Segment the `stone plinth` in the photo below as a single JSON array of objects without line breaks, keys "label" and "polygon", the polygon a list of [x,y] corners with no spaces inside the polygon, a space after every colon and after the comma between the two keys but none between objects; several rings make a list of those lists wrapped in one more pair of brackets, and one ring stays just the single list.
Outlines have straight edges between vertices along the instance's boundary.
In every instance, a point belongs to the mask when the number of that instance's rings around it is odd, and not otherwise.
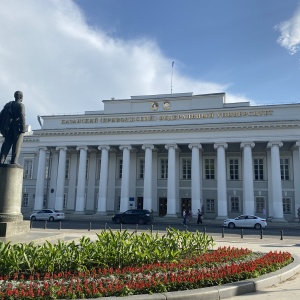
[{"label": "stone plinth", "polygon": [[30,226],[28,221],[23,221],[23,216],[21,213],[22,189],[23,181],[23,168],[18,165],[5,164],[0,166],[0,236],[3,237],[20,234],[27,232],[29,232]]},{"label": "stone plinth", "polygon": [[30,221],[25,221],[21,220],[23,221],[4,222],[0,222],[0,237],[7,237],[16,235],[25,234],[29,232],[30,228]]}]

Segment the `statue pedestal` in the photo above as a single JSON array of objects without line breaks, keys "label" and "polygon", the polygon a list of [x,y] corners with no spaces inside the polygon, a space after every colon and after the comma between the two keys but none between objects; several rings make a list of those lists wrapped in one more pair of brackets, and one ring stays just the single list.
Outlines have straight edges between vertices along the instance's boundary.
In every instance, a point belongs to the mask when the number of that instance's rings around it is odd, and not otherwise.
[{"label": "statue pedestal", "polygon": [[6,237],[19,234],[28,233],[30,229],[30,221],[23,221],[23,216],[21,213],[22,189],[23,181],[23,168],[18,165],[4,164],[0,166],[0,237]]}]

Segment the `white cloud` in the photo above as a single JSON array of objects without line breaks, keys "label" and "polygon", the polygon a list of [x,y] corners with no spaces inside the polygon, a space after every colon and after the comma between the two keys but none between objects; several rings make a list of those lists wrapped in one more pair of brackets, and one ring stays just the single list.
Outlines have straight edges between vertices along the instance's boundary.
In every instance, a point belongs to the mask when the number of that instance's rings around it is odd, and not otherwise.
[{"label": "white cloud", "polygon": [[281,23],[275,26],[276,30],[280,31],[280,35],[277,41],[280,45],[288,50],[291,55],[292,55],[299,51],[300,41],[300,6],[299,6],[292,18]]},{"label": "white cloud", "polygon": [[[237,94],[227,93],[226,96],[226,101],[227,103],[242,102],[250,102],[250,99],[243,95]],[[251,104],[253,105],[257,105],[257,103],[251,100]]]},{"label": "white cloud", "polygon": [[[27,123],[38,129],[37,115],[47,115],[57,113],[71,113],[82,112],[86,110],[99,110],[103,108],[101,100],[113,98],[127,98],[131,95],[164,94],[170,92],[170,85],[171,63],[173,59],[164,56],[155,42],[150,40],[137,40],[125,41],[113,38],[102,31],[88,26],[81,10],[72,0],[49,0],[45,1],[27,0],[1,1],[0,20],[0,85],[0,106],[13,99],[13,95],[16,90],[22,90],[24,94],[24,102],[26,109]],[[202,82],[182,75],[175,65],[173,80],[173,93],[192,92],[196,94],[224,92],[228,86],[216,83]],[[240,101],[239,96],[235,96],[235,101]]]}]

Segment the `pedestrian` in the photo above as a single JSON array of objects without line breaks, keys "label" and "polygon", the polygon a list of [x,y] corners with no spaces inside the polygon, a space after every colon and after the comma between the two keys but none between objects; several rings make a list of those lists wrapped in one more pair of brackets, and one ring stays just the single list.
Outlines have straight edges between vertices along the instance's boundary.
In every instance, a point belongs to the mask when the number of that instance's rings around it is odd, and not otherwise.
[{"label": "pedestrian", "polygon": [[300,208],[299,206],[297,213],[299,221],[300,221]]},{"label": "pedestrian", "polygon": [[192,217],[193,217],[191,209],[189,209],[188,216],[188,222],[191,223],[192,221]]},{"label": "pedestrian", "polygon": [[262,212],[264,220],[265,218],[266,220],[266,210],[263,206]]},{"label": "pedestrian", "polygon": [[200,209],[198,209],[197,216],[197,224],[202,224],[202,213]]},{"label": "pedestrian", "polygon": [[183,213],[183,225],[186,225],[186,211],[184,208]]}]

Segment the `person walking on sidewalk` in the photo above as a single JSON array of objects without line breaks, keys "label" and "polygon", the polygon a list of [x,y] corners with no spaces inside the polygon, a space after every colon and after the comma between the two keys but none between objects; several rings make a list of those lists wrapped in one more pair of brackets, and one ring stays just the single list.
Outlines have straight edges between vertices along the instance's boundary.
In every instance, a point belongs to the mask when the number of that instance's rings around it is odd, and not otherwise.
[{"label": "person walking on sidewalk", "polygon": [[297,213],[299,221],[300,221],[300,206],[297,211]]},{"label": "person walking on sidewalk", "polygon": [[192,213],[191,209],[189,209],[188,216],[188,222],[191,223],[192,221],[193,216]]},{"label": "person walking on sidewalk", "polygon": [[265,207],[263,207],[262,212],[263,218],[266,219],[266,211]]},{"label": "person walking on sidewalk", "polygon": [[202,213],[200,209],[198,209],[197,216],[197,224],[202,224]]},{"label": "person walking on sidewalk", "polygon": [[183,225],[186,225],[186,211],[184,208],[183,213]]}]

